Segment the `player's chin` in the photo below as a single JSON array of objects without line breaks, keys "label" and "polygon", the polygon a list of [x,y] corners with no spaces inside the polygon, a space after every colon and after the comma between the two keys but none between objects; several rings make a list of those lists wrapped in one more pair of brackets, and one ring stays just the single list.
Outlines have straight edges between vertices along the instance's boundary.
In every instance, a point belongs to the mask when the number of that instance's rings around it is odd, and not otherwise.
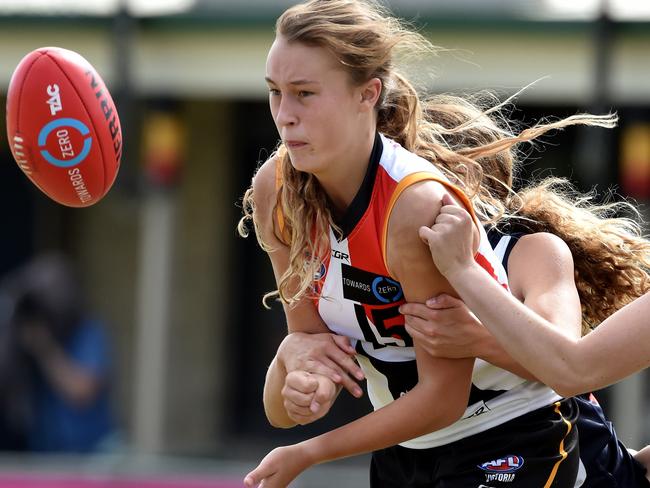
[{"label": "player's chin", "polygon": [[293,168],[299,171],[312,174],[317,174],[323,171],[324,165],[314,152],[304,154],[300,152],[295,152],[289,151],[290,160]]}]

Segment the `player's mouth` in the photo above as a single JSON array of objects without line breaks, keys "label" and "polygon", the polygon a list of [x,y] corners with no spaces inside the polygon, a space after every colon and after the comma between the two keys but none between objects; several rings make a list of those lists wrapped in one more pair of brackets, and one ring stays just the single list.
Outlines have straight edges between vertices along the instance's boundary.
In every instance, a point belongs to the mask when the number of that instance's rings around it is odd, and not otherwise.
[{"label": "player's mouth", "polygon": [[295,150],[300,149],[307,146],[308,145],[306,142],[294,140],[287,140],[285,141],[285,145],[288,149]]}]

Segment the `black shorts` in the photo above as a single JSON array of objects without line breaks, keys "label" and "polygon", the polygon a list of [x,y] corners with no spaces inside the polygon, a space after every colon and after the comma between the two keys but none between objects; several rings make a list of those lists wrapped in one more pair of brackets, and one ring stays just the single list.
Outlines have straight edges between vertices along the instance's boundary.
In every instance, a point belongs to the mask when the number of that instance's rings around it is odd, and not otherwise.
[{"label": "black shorts", "polygon": [[574,399],[566,399],[551,406],[536,410],[491,429],[446,445],[428,449],[412,449],[396,446],[373,453],[370,474],[370,488],[572,488],[576,485],[579,463],[578,432],[574,425],[579,411]]},{"label": "black shorts", "polygon": [[650,488],[650,483],[645,476],[646,469],[631,456],[625,447],[618,439],[613,427],[604,414],[593,395],[583,395],[576,398],[579,414],[577,425],[579,433],[580,457],[586,471],[586,480],[580,488]]}]

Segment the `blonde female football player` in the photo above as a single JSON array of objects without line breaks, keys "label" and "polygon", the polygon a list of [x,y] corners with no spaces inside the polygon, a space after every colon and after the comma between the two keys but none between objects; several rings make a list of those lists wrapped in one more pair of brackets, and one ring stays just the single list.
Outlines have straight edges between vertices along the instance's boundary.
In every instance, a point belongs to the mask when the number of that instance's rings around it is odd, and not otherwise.
[{"label": "blonde female football player", "polygon": [[[628,219],[606,217],[631,206],[624,204],[597,206],[586,196],[571,191],[567,182],[556,179],[533,185],[518,193],[509,190],[517,161],[513,151],[507,150],[479,161],[489,178],[487,184],[504,209],[498,227],[489,229],[488,236],[508,272],[511,287],[517,298],[552,323],[558,309],[575,306],[576,291],[581,298],[584,332],[625,303],[643,294],[648,288],[647,273],[650,243],[641,237],[637,223]],[[460,300],[447,295],[425,305],[411,303],[400,307],[406,315],[406,330],[433,356],[455,358],[476,357],[527,377],[529,373],[510,357]],[[287,410],[300,423],[311,422],[324,415],[332,401],[325,391],[316,392],[311,386],[314,380],[300,370],[323,374],[352,391],[355,383],[348,377],[359,373],[350,357],[351,349],[340,336],[325,334],[291,334],[285,339],[278,352],[290,371],[283,393]],[[613,428],[591,395],[576,398],[580,414],[577,423],[580,433],[580,457],[588,474],[583,487],[649,486],[643,475],[643,469],[619,442]],[[466,127],[445,138],[452,147],[472,147],[504,137],[496,131],[484,131],[490,124],[476,107],[456,104],[456,113],[429,110],[448,127]],[[481,119],[486,122],[481,129],[467,126],[467,122]],[[645,450],[636,457],[643,462]]]},{"label": "blonde female football player", "polygon": [[[632,207],[625,204],[600,206],[592,204],[585,195],[571,194],[568,183],[557,179],[530,186],[520,193],[508,192],[516,162],[513,154],[508,151],[491,160],[483,158],[480,163],[493,178],[492,192],[502,200],[507,214],[487,235],[507,271],[511,288],[518,299],[552,322],[556,309],[581,306],[574,298],[577,292],[582,299],[584,332],[602,319],[604,314],[643,294],[647,287],[647,268],[650,243],[641,237],[636,222],[621,218],[605,218],[606,214]],[[288,335],[277,353],[289,371],[283,393],[287,410],[298,423],[309,423],[325,415],[333,399],[327,396],[332,390],[315,390],[315,379],[304,371],[322,374],[354,392],[355,382],[350,378],[360,374],[351,357],[352,350],[342,337],[329,334],[294,334]],[[406,314],[406,330],[433,356],[455,358],[476,357],[527,377],[533,377],[510,357],[460,300],[444,294],[426,305],[411,303],[403,305],[400,310]],[[591,395],[576,397],[579,413],[577,424],[580,435],[580,458],[586,472],[585,488],[621,486],[631,487],[650,486],[644,476],[644,469],[619,442],[615,431]],[[466,107],[453,120],[447,115],[447,126],[458,126],[481,115],[480,111]],[[455,133],[453,143],[476,140],[476,134],[469,129]],[[643,463],[646,450],[636,456]]]},{"label": "blonde female football player", "polygon": [[[272,263],[290,331],[315,333],[332,331],[352,338],[368,382],[368,392],[376,411],[345,426],[302,443],[273,450],[245,480],[247,486],[283,487],[310,465],[374,450],[370,481],[373,487],[470,486],[507,481],[512,488],[535,486],[574,487],[578,466],[574,401],[564,400],[548,387],[483,363],[475,368],[473,359],[434,359],[407,335],[399,308],[405,299],[419,302],[434,294],[454,292],[432,264],[428,250],[417,235],[418,228],[432,224],[444,195],[471,209],[464,190],[484,212],[491,204],[482,184],[482,169],[475,159],[492,154],[493,147],[476,146],[465,152],[451,149],[441,136],[445,128],[431,119],[408,80],[395,69],[396,48],[428,48],[428,43],[370,2],[347,0],[313,0],[288,9],[276,23],[276,38],[268,54],[266,80],[269,87],[271,113],[283,143],[275,155],[260,168],[244,201],[246,212],[254,218],[257,234]],[[297,424],[286,410],[281,392],[288,372],[277,356],[268,370],[264,394],[266,413],[272,425],[287,427]],[[476,255],[500,286],[507,286],[503,269],[486,240],[482,225],[474,229]],[[553,128],[569,125],[577,120],[567,120],[503,140],[503,149]],[[580,315],[569,309],[559,320],[571,334],[579,335]],[[586,117],[576,121],[607,125],[612,121]]]}]

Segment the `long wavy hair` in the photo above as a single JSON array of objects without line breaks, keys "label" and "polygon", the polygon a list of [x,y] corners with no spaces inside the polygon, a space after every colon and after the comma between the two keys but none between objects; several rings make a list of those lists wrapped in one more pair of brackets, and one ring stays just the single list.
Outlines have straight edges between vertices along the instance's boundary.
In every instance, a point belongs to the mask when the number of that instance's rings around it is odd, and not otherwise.
[{"label": "long wavy hair", "polygon": [[[650,261],[650,245],[642,238],[638,222],[633,219],[615,217],[617,211],[629,204],[595,205],[590,197],[578,194],[564,180],[552,179],[517,192],[512,189],[519,144],[533,141],[545,133],[577,124],[610,128],[616,126],[617,116],[580,114],[554,121],[545,121],[518,132],[503,112],[507,102],[499,103],[485,94],[469,97],[443,95],[421,98],[411,82],[396,67],[394,61],[399,55],[436,51],[426,39],[372,0],[312,0],[287,9],[276,22],[276,34],[290,41],[325,48],[335,56],[347,72],[352,83],[361,84],[373,78],[381,79],[382,90],[377,106],[377,130],[419,156],[431,162],[465,191],[485,223],[511,219],[525,220],[533,231],[550,231],[565,240],[574,254],[576,281],[583,307],[584,329],[597,323],[615,310],[649,290],[647,270]],[[280,278],[277,291],[266,296],[278,295],[283,302],[291,304],[314,293],[314,278],[329,249],[329,227],[336,230],[324,191],[314,175],[294,170],[285,147],[281,144],[273,155],[281,175],[276,205],[283,217],[284,228],[275,232],[290,248],[289,268]],[[252,185],[243,197],[243,216],[238,226],[240,234],[247,235],[247,222],[255,219]],[[261,247],[268,249],[268,244],[260,240]]]},{"label": "long wavy hair", "polygon": [[[516,145],[510,145],[511,135],[497,127],[507,127],[515,125],[491,106],[502,108],[503,104],[494,105],[494,98],[489,93],[480,93],[469,99],[445,95],[433,96],[428,102],[429,115],[444,126],[443,137],[448,148],[452,151],[467,155],[482,167],[483,175],[479,196],[472,203],[480,209],[485,223],[508,232],[512,230],[529,233],[544,232],[555,234],[564,241],[572,252],[576,285],[582,305],[582,334],[587,333],[615,311],[650,290],[650,243],[642,234],[642,219],[637,209],[627,201],[599,203],[595,192],[581,193],[565,178],[550,177],[525,185],[515,193],[513,187],[520,156]],[[572,118],[580,123],[581,118],[590,116],[582,115]],[[550,123],[536,127],[549,127],[557,124]]]}]

